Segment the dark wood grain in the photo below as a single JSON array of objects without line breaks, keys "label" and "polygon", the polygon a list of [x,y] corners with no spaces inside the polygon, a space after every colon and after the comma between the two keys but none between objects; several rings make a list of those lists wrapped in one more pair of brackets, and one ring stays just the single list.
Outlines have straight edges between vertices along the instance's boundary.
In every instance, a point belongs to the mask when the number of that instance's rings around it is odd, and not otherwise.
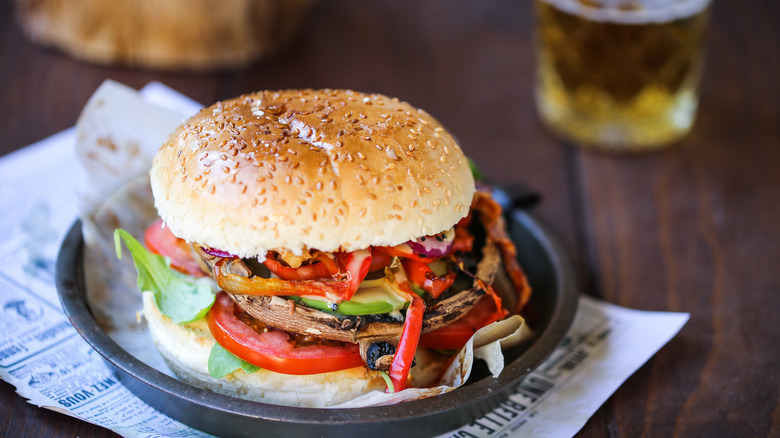
[{"label": "dark wood grain", "polygon": [[[616,392],[577,435],[583,437],[732,436],[780,436],[780,274],[780,25],[780,4],[772,0],[741,2],[717,1],[714,7],[700,112],[694,131],[677,146],[651,155],[615,156],[590,153],[559,143],[541,127],[534,110],[532,88],[534,66],[531,5],[529,1],[499,0],[454,3],[443,0],[393,1],[326,0],[318,3],[299,41],[285,54],[238,71],[201,74],[178,74],[89,65],[28,43],[14,22],[12,0],[1,0],[0,9],[0,154],[5,154],[73,125],[88,97],[107,77],[137,88],[156,79],[204,103],[260,89],[299,87],[343,87],[394,95],[423,108],[442,121],[460,140],[465,150],[496,183],[522,181],[543,193],[544,202],[538,209],[562,237],[576,261],[583,292],[632,308],[689,312],[692,317],[684,329]],[[9,436],[112,436],[104,429],[25,403],[6,382],[0,385],[0,430]]]}]

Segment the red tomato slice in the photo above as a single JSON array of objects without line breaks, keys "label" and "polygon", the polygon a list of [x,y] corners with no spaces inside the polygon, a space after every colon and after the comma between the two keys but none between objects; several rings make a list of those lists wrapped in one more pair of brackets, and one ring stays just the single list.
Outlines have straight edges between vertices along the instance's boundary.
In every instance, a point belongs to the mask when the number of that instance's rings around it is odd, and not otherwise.
[{"label": "red tomato slice", "polygon": [[168,257],[171,261],[171,267],[179,271],[192,276],[203,277],[206,275],[201,269],[195,259],[193,259],[190,246],[182,239],[176,238],[163,223],[162,219],[157,219],[153,224],[146,229],[144,236],[145,244],[148,250],[156,254]]},{"label": "red tomato slice", "polygon": [[283,331],[275,330],[259,333],[237,318],[234,313],[234,303],[225,292],[220,292],[207,316],[208,325],[214,337],[219,344],[233,354],[247,362],[268,370],[284,374],[305,375],[336,371],[365,365],[359,354],[358,344],[346,344],[342,346],[326,345],[312,345],[296,346],[289,342],[291,335]]},{"label": "red tomato slice", "polygon": [[458,349],[462,348],[475,332],[479,329],[491,323],[502,319],[505,316],[503,310],[497,312],[495,302],[488,294],[480,299],[474,307],[465,315],[454,322],[448,325],[428,333],[422,333],[419,346],[426,348],[445,349]]}]

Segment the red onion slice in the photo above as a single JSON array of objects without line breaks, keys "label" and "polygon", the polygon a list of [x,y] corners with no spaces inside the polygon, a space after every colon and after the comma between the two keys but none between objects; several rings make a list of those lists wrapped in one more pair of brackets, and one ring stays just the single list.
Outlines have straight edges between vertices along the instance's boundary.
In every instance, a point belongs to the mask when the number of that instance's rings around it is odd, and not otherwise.
[{"label": "red onion slice", "polygon": [[238,257],[234,255],[222,250],[212,248],[201,246],[201,250],[206,253],[213,256],[217,257],[226,258],[236,258]]},{"label": "red onion slice", "polygon": [[452,229],[433,235],[421,237],[407,242],[414,253],[432,258],[436,258],[444,256],[450,253],[452,249],[454,238],[454,230]]}]

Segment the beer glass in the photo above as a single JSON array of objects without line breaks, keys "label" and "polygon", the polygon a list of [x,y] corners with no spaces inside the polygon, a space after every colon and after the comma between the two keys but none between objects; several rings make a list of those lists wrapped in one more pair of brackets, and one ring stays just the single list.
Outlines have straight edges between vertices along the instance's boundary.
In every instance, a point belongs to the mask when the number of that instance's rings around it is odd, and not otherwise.
[{"label": "beer glass", "polygon": [[703,62],[703,41],[711,0],[535,0],[537,59],[536,103],[542,121],[556,134],[585,147],[616,152],[629,152],[661,148],[681,139],[692,127],[698,103],[697,87]]}]

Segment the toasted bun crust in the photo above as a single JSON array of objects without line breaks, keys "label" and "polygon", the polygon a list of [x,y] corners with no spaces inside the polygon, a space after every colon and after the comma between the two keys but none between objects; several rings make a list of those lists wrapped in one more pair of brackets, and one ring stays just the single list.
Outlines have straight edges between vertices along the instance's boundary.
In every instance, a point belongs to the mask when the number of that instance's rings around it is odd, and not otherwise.
[{"label": "toasted bun crust", "polygon": [[155,345],[170,368],[180,379],[193,385],[224,394],[261,402],[281,405],[311,407],[328,407],[345,402],[373,390],[384,391],[386,385],[379,372],[371,371],[364,367],[353,368],[341,371],[311,375],[285,375],[262,369],[249,375],[240,369],[222,378],[211,377],[208,372],[208,358],[215,341],[203,319],[190,324],[180,325],[176,324],[160,313],[156,306],[151,292],[144,292],[143,297],[143,312]]},{"label": "toasted bun crust", "polygon": [[376,94],[364,94],[347,90],[291,90],[259,92],[220,102],[198,113],[175,131],[157,153],[151,172],[151,183],[158,212],[172,232],[183,239],[227,251],[242,257],[262,256],[269,250],[290,250],[297,253],[306,248],[326,251],[362,249],[372,245],[394,245],[450,228],[468,213],[475,185],[466,159],[453,137],[430,115],[399,100]]}]

